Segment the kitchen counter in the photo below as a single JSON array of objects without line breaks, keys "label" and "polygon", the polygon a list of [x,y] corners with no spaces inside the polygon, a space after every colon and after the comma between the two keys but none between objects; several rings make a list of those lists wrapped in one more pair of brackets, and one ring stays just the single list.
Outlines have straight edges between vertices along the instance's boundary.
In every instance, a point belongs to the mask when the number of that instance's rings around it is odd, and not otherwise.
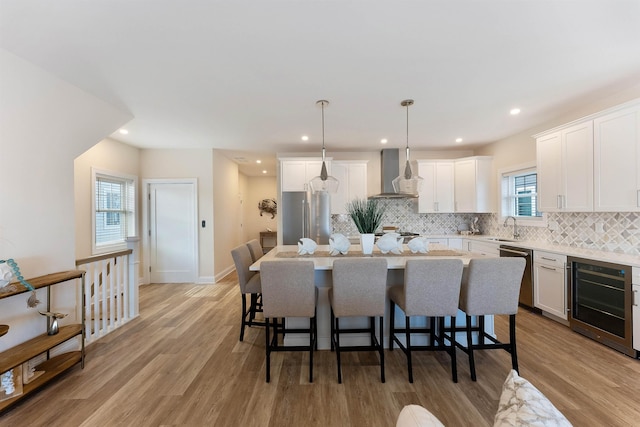
[{"label": "kitchen counter", "polygon": [[[640,256],[593,249],[580,248],[571,246],[560,245],[539,241],[535,241],[521,240],[513,241],[507,237],[484,235],[437,234],[423,235],[420,237],[426,237],[430,239],[456,239],[475,240],[485,242],[494,243],[497,245],[505,245],[549,252],[575,257],[585,258],[600,261],[640,267]],[[359,243],[359,236],[349,236],[349,239],[353,245]]]},{"label": "kitchen counter", "polygon": [[448,235],[449,239],[457,237],[495,243],[499,245],[505,245],[535,250],[539,250],[575,257],[580,257],[600,261],[627,265],[636,267],[640,267],[640,256],[590,249],[559,245],[538,241],[504,241],[511,239],[497,240],[493,240],[498,237],[479,235],[472,236]]},{"label": "kitchen counter", "polygon": [[[259,271],[261,262],[271,260],[279,261],[290,260],[310,260],[314,262],[315,270],[315,283],[318,290],[317,312],[318,334],[318,349],[330,349],[330,307],[328,297],[328,292],[332,285],[332,271],[333,261],[344,256],[326,256],[330,247],[326,245],[318,245],[315,255],[297,255],[298,246],[292,245],[281,245],[273,249],[249,267],[251,271]],[[404,267],[407,259],[441,258],[454,258],[461,259],[466,266],[473,257],[482,257],[482,255],[458,250],[452,252],[448,247],[437,244],[430,244],[429,248],[432,254],[411,254],[405,245],[403,255],[387,254],[381,254],[378,249],[374,249],[374,256],[386,258],[388,263],[387,285],[401,284],[404,280]],[[366,334],[350,334],[341,339],[345,345],[367,345],[370,337]],[[285,336],[284,345],[308,345],[308,335],[304,334],[289,333]],[[346,328],[365,327],[367,323],[367,318],[346,318],[341,322]],[[307,327],[308,319],[286,318],[288,327]],[[383,336],[384,345],[388,345],[388,322],[389,324],[388,300],[385,304],[385,316]],[[485,316],[485,331],[494,336],[494,327],[493,316]],[[456,326],[463,326],[466,318],[463,312],[459,311],[455,320]],[[396,310],[396,324],[402,324],[405,320],[401,310]],[[415,337],[415,343],[419,345],[427,345],[426,336],[420,336]],[[466,343],[466,336],[464,332],[458,332],[455,337],[459,342]],[[416,319],[416,327],[426,326],[426,319]],[[350,255],[360,250],[360,245],[352,245],[349,251]],[[278,256],[279,253],[286,256]],[[435,254],[440,251],[440,255]]]}]

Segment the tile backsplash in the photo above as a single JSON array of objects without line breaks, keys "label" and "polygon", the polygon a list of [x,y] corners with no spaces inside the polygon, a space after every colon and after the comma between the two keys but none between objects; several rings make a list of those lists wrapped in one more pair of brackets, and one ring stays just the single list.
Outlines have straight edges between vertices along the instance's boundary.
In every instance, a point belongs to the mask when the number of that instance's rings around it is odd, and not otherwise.
[{"label": "tile backsplash", "polygon": [[[620,212],[611,213],[548,213],[548,224],[557,225],[553,231],[549,228],[520,226],[518,228],[522,240],[541,241],[555,244],[582,248],[595,249],[640,256],[640,213]],[[417,212],[417,199],[387,199],[381,201],[387,208],[382,225],[397,226],[399,230],[427,235],[458,234],[458,230],[465,229],[474,217],[478,217],[479,228],[482,234],[511,238],[511,221],[509,227],[504,227],[497,214],[421,214]],[[349,235],[358,235],[357,229],[348,215],[332,215],[332,228],[334,232]],[[602,225],[602,232],[598,227]]]}]

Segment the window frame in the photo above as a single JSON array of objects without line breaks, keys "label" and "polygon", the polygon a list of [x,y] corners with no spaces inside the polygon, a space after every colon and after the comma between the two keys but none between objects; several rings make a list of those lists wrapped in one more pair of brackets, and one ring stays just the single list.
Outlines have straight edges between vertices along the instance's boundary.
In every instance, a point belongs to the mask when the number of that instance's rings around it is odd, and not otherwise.
[{"label": "window frame", "polygon": [[[136,236],[136,232],[138,228],[137,220],[138,204],[138,193],[137,176],[91,167],[91,223],[92,255],[96,255],[123,250],[127,248],[127,238]],[[120,221],[125,220],[125,236],[123,240],[114,243],[100,244],[97,243],[96,187],[96,183],[101,179],[124,183],[126,187],[134,193],[130,196],[126,195],[119,202],[124,204],[121,209],[122,212],[111,212],[118,215]],[[105,215],[105,223],[108,221]],[[113,227],[117,225],[107,225]]]},{"label": "window frame", "polygon": [[[498,170],[497,185],[499,193],[499,221],[503,223],[507,217],[512,216],[516,218],[518,225],[537,227],[548,227],[548,220],[546,212],[541,212],[542,216],[538,217],[534,217],[516,216],[509,202],[512,196],[509,192],[510,187],[505,186],[505,178],[528,173],[537,173],[536,162],[529,162],[521,164],[515,165],[503,168]],[[536,193],[539,202],[539,195]],[[539,205],[537,209],[539,213]],[[539,178],[537,182],[539,185]]]}]

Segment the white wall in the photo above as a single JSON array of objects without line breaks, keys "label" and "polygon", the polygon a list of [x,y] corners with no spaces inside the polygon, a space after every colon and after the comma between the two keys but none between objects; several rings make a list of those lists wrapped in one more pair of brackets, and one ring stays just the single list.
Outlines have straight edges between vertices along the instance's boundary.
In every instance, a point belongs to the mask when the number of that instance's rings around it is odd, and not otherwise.
[{"label": "white wall", "polygon": [[277,215],[272,219],[270,214],[264,212],[261,217],[258,207],[259,202],[264,199],[277,199],[277,181],[275,177],[246,177],[247,186],[246,190],[242,191],[243,197],[243,229],[246,242],[252,239],[259,239],[259,233],[269,228],[273,231],[277,231]]},{"label": "white wall", "polygon": [[142,209],[140,197],[139,160],[139,149],[107,138],[94,146],[75,159],[74,164],[75,219],[75,238],[76,258],[84,258],[92,256],[92,199],[95,193],[91,185],[91,169],[95,168],[107,171],[131,175],[138,177],[138,187],[136,191],[138,195],[137,230],[140,236],[141,216]]},{"label": "white wall", "polygon": [[[212,162],[212,150],[208,149],[145,149],[140,151],[140,184],[145,179],[190,178],[196,178],[198,187],[198,225],[204,220],[206,224],[205,228],[199,227],[198,241],[199,263],[198,282],[204,283],[213,281],[214,273],[214,247],[213,243],[214,221],[213,203],[214,198]],[[141,255],[142,271],[148,270],[144,264],[145,254]],[[140,194],[144,194],[143,188]]]},{"label": "white wall", "polygon": [[[63,81],[28,62],[0,48],[0,62],[2,66],[0,77],[0,147],[2,170],[0,189],[0,259],[14,258],[19,264],[23,274],[27,278],[75,268],[74,183],[74,158],[82,153],[130,120],[131,116],[112,107],[101,100]],[[0,300],[0,322],[10,325],[11,329],[0,341],[0,351],[44,332],[46,322],[35,310],[26,308],[26,294]],[[53,308],[70,314],[62,323],[75,321],[76,297],[73,283],[57,286],[52,298]],[[44,302],[46,293],[40,291],[40,299]]]},{"label": "white wall", "polygon": [[231,249],[245,241],[245,236],[242,229],[242,218],[241,191],[239,183],[240,177],[236,163],[230,160],[221,151],[213,150],[213,173],[214,215],[215,219],[214,230],[214,271],[216,281],[233,270],[233,261],[230,253]]}]

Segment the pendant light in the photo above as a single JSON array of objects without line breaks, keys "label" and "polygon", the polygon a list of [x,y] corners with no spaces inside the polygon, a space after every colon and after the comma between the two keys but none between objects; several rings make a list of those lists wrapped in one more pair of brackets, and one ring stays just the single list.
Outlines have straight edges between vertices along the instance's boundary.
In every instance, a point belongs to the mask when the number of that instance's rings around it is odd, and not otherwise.
[{"label": "pendant light", "polygon": [[330,103],[326,100],[318,100],[315,105],[321,104],[322,113],[322,163],[320,175],[313,178],[310,182],[310,186],[312,193],[321,192],[335,193],[337,191],[339,183],[335,177],[328,175],[325,160],[324,123],[324,107]]},{"label": "pendant light", "polygon": [[415,100],[409,99],[401,101],[401,106],[406,107],[407,122],[406,160],[404,173],[399,176],[392,181],[393,188],[396,193],[418,196],[420,190],[423,182],[423,178],[412,173],[410,162],[409,136],[409,106],[413,105],[414,101]]}]

